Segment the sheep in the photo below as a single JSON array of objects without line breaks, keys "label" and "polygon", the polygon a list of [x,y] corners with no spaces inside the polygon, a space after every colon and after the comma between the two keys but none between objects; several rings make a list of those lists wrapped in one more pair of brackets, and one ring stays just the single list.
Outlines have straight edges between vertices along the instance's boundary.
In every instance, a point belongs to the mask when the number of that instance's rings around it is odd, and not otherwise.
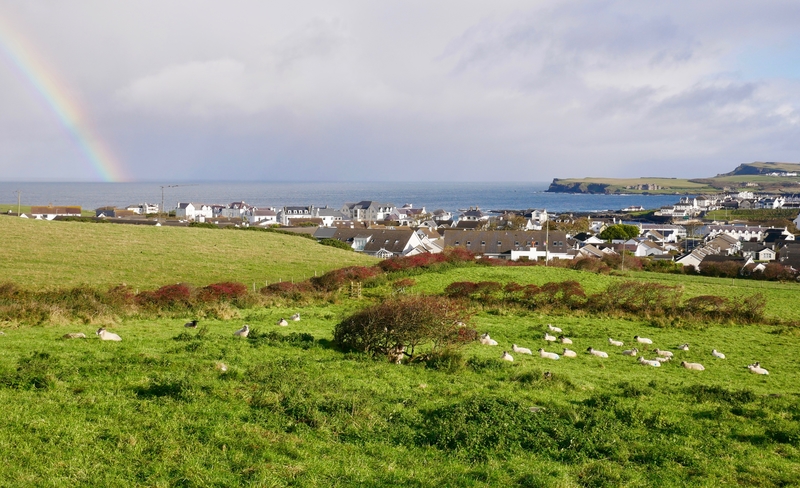
[{"label": "sheep", "polygon": [[645,344],[653,344],[653,342],[651,339],[638,336],[637,334],[634,338],[638,343]]},{"label": "sheep", "polygon": [[506,361],[513,362],[514,360],[512,356],[506,351],[504,351],[501,357],[501,359]]},{"label": "sheep", "polygon": [[516,353],[527,354],[532,355],[532,351],[528,348],[520,347],[515,344],[512,344],[512,351]]},{"label": "sheep", "polygon": [[6,335],[5,334],[3,331],[0,331],[0,336],[2,335]]},{"label": "sheep", "polygon": [[671,360],[671,357],[668,357],[658,356],[653,359],[662,363],[667,362]]},{"label": "sheep", "polygon": [[712,356],[719,359],[726,359],[726,355],[720,352],[715,349],[712,349]]},{"label": "sheep", "polygon": [[100,339],[106,341],[120,341],[122,340],[119,335],[112,333],[108,332],[105,328],[101,328],[96,331],[96,335],[100,336]]},{"label": "sheep", "polygon": [[540,357],[548,359],[557,360],[560,358],[558,354],[549,352],[547,352],[543,349],[541,348],[538,350]]},{"label": "sheep", "polygon": [[550,342],[554,342],[558,339],[556,337],[545,332],[544,336],[544,340]]},{"label": "sheep", "polygon": [[694,363],[690,362],[682,361],[681,366],[687,369],[700,371],[704,371],[705,369],[703,365],[699,363]]},{"label": "sheep", "polygon": [[552,324],[548,324],[548,329],[550,332],[554,332],[561,333],[563,332],[561,328],[553,326]]},{"label": "sheep", "polygon": [[405,354],[405,347],[401,344],[397,344],[387,352],[388,358],[391,363],[397,364],[401,364],[403,358]]},{"label": "sheep", "polygon": [[563,344],[573,344],[573,341],[570,339],[562,335],[558,337],[559,341]]},{"label": "sheep", "polygon": [[634,357],[638,355],[638,351],[639,352],[637,348],[635,348],[628,350],[624,350],[622,353],[623,355],[630,356]]},{"label": "sheep", "polygon": [[83,333],[67,333],[62,336],[62,339],[85,339],[86,337],[87,336]]},{"label": "sheep", "polygon": [[618,347],[621,347],[625,344],[621,341],[613,340],[612,338],[608,338],[608,342],[610,345]]},{"label": "sheep", "polygon": [[494,346],[498,345],[497,341],[490,338],[489,333],[484,333],[480,338],[480,343],[484,345]]},{"label": "sheep", "polygon": [[674,355],[671,351],[665,350],[661,350],[657,348],[653,351],[659,356],[668,358],[672,358]]},{"label": "sheep", "polygon": [[299,313],[295,313],[290,317],[292,321],[300,321],[300,315]]},{"label": "sheep", "polygon": [[215,369],[224,373],[225,372],[228,370],[228,366],[221,362],[217,362],[215,365]]},{"label": "sheep", "polygon": [[654,360],[647,360],[643,357],[638,357],[638,362],[642,365],[654,367],[659,367],[661,366],[661,362]]},{"label": "sheep", "polygon": [[770,373],[766,369],[761,367],[759,363],[757,362],[747,367],[750,372],[754,374],[764,375],[768,375]]},{"label": "sheep", "polygon": [[281,318],[277,323],[278,326],[289,326],[288,321],[287,321],[283,318]]},{"label": "sheep", "polygon": [[234,336],[246,338],[248,335],[250,330],[248,325],[246,323],[242,328],[234,332]]},{"label": "sheep", "polygon": [[565,348],[563,350],[562,356],[565,357],[575,358],[577,357],[577,353],[575,351]]},{"label": "sheep", "polygon": [[689,344],[687,343],[686,343],[676,346],[676,348],[682,351],[689,351]]},{"label": "sheep", "polygon": [[607,358],[608,354],[605,352],[597,350],[595,350],[591,347],[587,348],[588,353],[596,356],[602,358]]},{"label": "sheep", "polygon": [[198,321],[197,320],[193,320],[184,324],[184,327],[189,328],[196,328],[198,323]]}]

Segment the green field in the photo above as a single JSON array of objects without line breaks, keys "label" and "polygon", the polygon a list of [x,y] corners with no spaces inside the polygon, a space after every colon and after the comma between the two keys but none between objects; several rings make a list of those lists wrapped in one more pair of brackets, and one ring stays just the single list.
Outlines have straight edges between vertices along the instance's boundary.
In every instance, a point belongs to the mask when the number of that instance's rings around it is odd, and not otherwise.
[{"label": "green field", "polygon": [[[542,284],[576,279],[588,293],[600,293],[613,282],[632,279],[681,286],[685,297],[704,295],[739,297],[761,291],[767,298],[766,316],[783,326],[682,322],[676,326],[661,326],[646,318],[596,316],[585,312],[553,314],[510,306],[475,303],[469,325],[499,341],[497,348],[473,343],[437,362],[398,365],[332,347],[332,330],[344,316],[398,293],[393,284],[403,273],[365,285],[363,299],[350,298],[346,292],[302,304],[286,299],[239,310],[237,320],[201,320],[199,330],[184,329],[183,323],[193,317],[161,318],[124,317],[109,328],[124,339],[120,343],[99,341],[93,327],[76,321],[60,325],[10,327],[0,323],[0,452],[0,486],[555,486],[800,486],[800,373],[795,365],[800,329],[786,324],[799,320],[798,285],[638,272],[612,276],[560,268],[463,266],[428,272],[405,272],[413,280],[404,293],[439,294],[453,281],[491,281]],[[284,258],[264,265],[280,276],[294,270],[374,261],[297,237],[251,232],[27,221],[8,225],[3,218],[0,229],[16,238],[4,242],[3,275],[20,282],[48,257],[64,283],[92,283],[102,288],[118,282],[119,276],[102,268],[122,265],[109,251],[132,241],[137,245],[127,248],[130,282],[152,287],[175,281],[150,276],[149,255],[132,252],[139,247],[161,249],[171,265],[156,269],[197,284],[252,279],[251,256],[235,255],[225,268],[222,258],[203,249],[216,245],[229,256],[249,246]],[[563,328],[579,357],[554,361],[516,353],[513,364],[498,359],[514,343],[536,350],[562,351],[542,339],[548,322]],[[675,351],[676,359],[658,368],[642,366],[620,350],[634,346],[633,335],[652,338],[654,345],[638,347],[650,359],[656,347]],[[751,375],[744,366],[758,360],[771,373],[767,376]],[[51,281],[36,276],[23,283],[30,287],[51,287]],[[275,322],[298,311],[303,319],[280,328]],[[681,360],[703,363],[705,372],[680,368]],[[250,339],[232,335],[245,322],[253,328]],[[590,346],[610,353],[602,360],[584,352]],[[61,340],[66,332],[84,332],[89,339]],[[310,264],[304,258],[315,251],[326,257]],[[608,337],[624,341],[625,348],[608,346]],[[728,355],[723,361],[710,356],[714,347]],[[675,350],[681,343],[690,343],[689,352]],[[184,252],[166,253],[177,245]],[[96,272],[85,265],[94,259]]]},{"label": "green field", "polygon": [[268,282],[302,280],[335,268],[359,264],[371,264],[376,261],[369,257],[320,245],[311,240],[300,237],[263,232],[196,228],[182,228],[31,220],[0,216],[0,231],[3,237],[3,251],[0,255],[0,282],[10,281],[26,287],[49,288],[63,288],[81,284],[104,287],[124,283],[132,287],[147,289],[180,282],[190,283],[199,286],[222,281],[234,281],[261,287]]}]

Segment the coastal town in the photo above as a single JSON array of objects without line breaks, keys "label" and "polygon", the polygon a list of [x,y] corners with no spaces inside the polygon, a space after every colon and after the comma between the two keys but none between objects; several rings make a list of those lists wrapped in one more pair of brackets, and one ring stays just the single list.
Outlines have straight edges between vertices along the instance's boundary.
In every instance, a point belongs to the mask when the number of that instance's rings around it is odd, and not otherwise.
[{"label": "coastal town", "polygon": [[[457,212],[368,200],[346,203],[339,207],[307,205],[303,206],[259,207],[240,201],[223,204],[180,202],[171,209],[162,209],[159,204],[142,203],[120,208],[109,206],[97,208],[91,218],[78,206],[32,206],[30,212],[19,217],[49,220],[81,219],[142,225],[194,226],[279,229],[283,231],[310,235],[320,241],[338,241],[355,251],[380,258],[442,252],[446,248],[460,248],[486,259],[539,261],[593,259],[627,255],[670,263],[700,272],[705,268],[736,268],[739,273],[763,272],[768,265],[784,267],[787,274],[796,275],[800,269],[800,241],[795,242],[795,234],[800,223],[800,196],[763,194],[742,191],[721,195],[682,196],[674,204],[651,210],[638,206],[621,209],[617,212],[575,213],[550,213],[545,209],[505,210],[484,210],[475,206]],[[784,220],[766,218],[737,221],[724,216],[747,209],[755,216],[779,210]],[[625,236],[606,234],[608,228],[621,225],[637,230]]]}]

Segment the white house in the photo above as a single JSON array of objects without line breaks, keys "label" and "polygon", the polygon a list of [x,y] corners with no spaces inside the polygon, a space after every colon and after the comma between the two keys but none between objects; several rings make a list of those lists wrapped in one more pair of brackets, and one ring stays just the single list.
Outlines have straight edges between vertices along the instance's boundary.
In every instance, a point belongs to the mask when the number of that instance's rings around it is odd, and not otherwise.
[{"label": "white house", "polygon": [[316,208],[314,212],[316,217],[322,219],[322,225],[328,227],[335,225],[335,222],[341,222],[346,219],[344,215],[341,211],[325,207],[320,208]]},{"label": "white house", "polygon": [[249,222],[264,226],[276,224],[278,223],[277,217],[277,213],[274,208],[261,209],[253,208],[243,215]]},{"label": "white house", "polygon": [[175,216],[180,219],[195,221],[206,221],[204,220],[213,218],[213,211],[211,205],[188,202],[179,203],[175,211]]},{"label": "white house", "polygon": [[159,205],[155,204],[150,204],[145,202],[145,203],[129,205],[125,209],[141,215],[151,214],[155,214],[159,213]]}]

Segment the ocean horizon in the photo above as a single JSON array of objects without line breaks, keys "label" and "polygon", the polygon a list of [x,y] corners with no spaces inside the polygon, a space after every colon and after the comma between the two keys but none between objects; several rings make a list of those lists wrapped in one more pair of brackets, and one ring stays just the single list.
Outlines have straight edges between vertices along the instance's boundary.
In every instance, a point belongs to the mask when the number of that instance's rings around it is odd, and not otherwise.
[{"label": "ocean horizon", "polygon": [[0,203],[9,204],[16,203],[19,190],[22,205],[80,205],[84,210],[108,206],[122,207],[143,203],[160,204],[163,198],[166,209],[173,209],[181,202],[220,204],[242,201],[258,207],[272,207],[310,205],[325,207],[340,208],[344,203],[371,200],[391,203],[399,207],[407,203],[432,211],[440,208],[451,212],[476,206],[486,211],[494,210],[539,208],[552,212],[584,212],[616,210],[631,206],[640,206],[651,209],[677,202],[681,195],[642,195],[638,194],[606,195],[547,193],[549,182],[267,182],[212,182],[203,181],[167,184],[145,182],[127,183],[83,182],[0,182]]}]

